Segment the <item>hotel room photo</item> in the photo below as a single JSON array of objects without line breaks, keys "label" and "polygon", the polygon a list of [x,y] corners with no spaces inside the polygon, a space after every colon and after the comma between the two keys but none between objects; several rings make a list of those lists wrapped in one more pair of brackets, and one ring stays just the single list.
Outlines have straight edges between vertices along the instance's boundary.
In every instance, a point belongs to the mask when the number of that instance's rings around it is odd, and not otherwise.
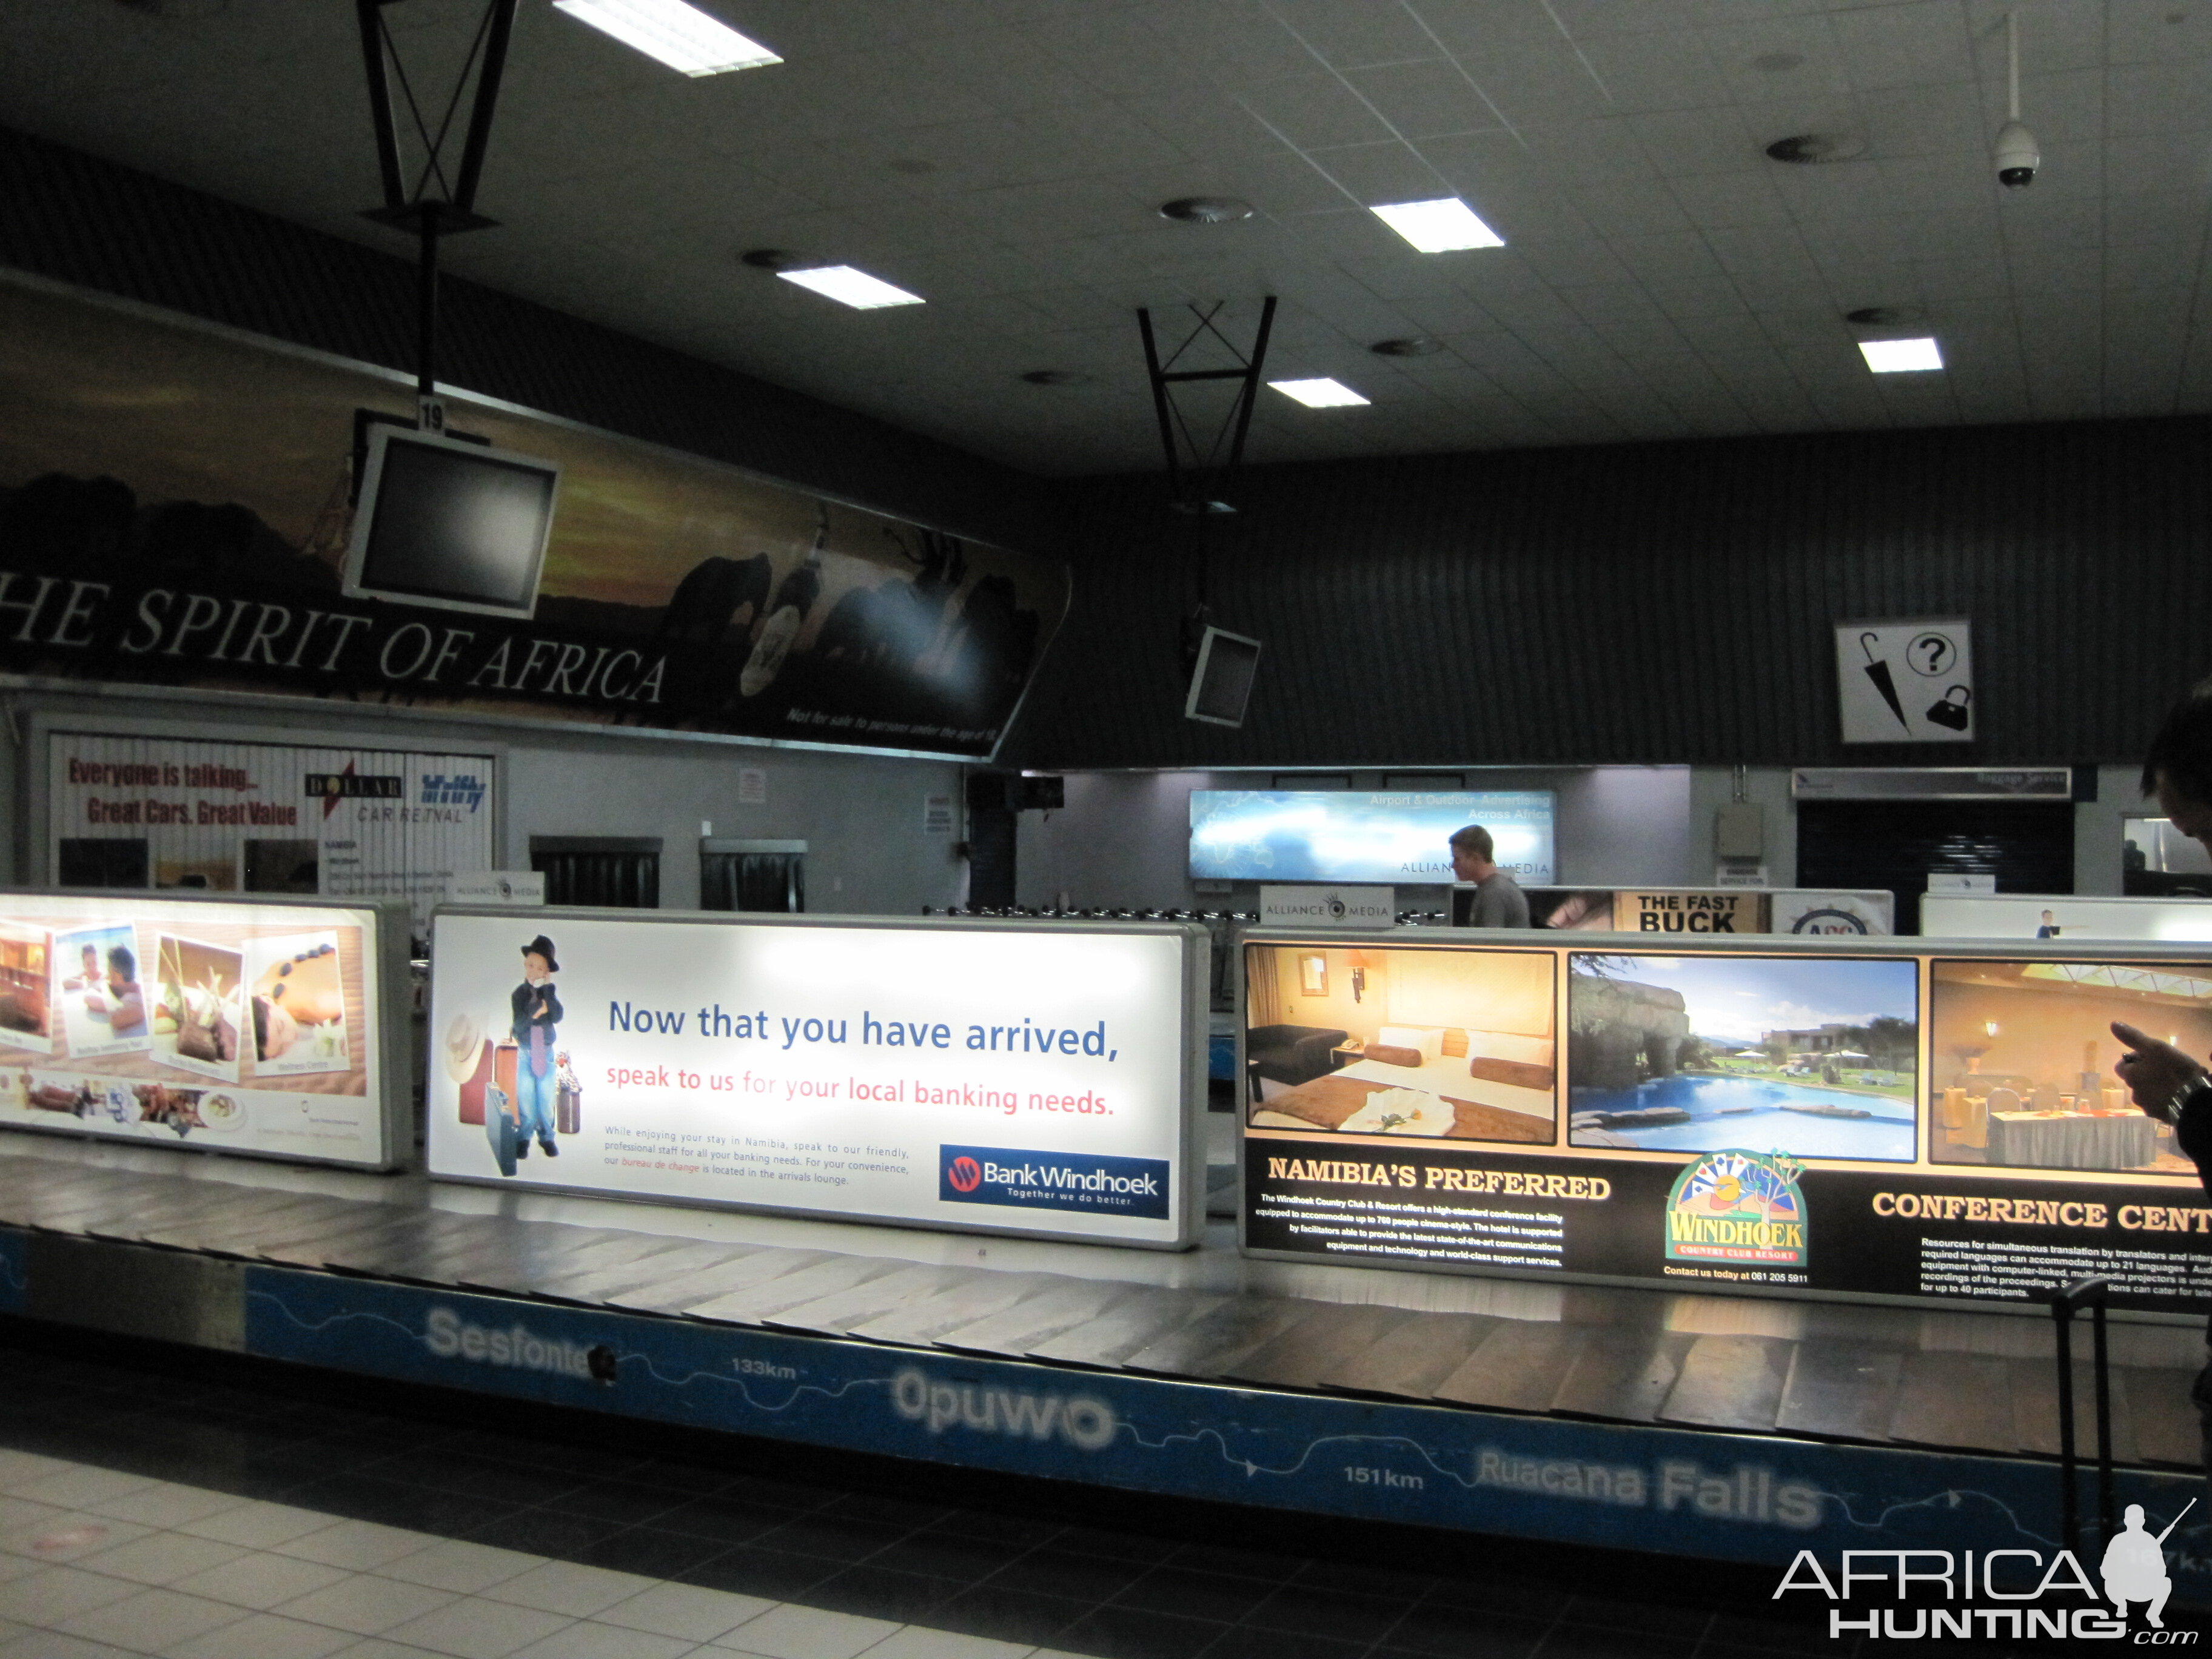
[{"label": "hotel room photo", "polygon": [[2007,1168],[2135,1171],[2191,1176],[2195,1168],[2174,1144],[2172,1129],[2135,1107],[2113,1070],[2123,1049],[2109,1027],[2123,1021],[2199,1054],[2212,1048],[2212,970],[2190,964],[1941,960],[1931,963],[1931,1160]]},{"label": "hotel room photo", "polygon": [[1551,953],[1255,945],[1248,948],[1247,1111],[1253,1128],[1411,1135],[1549,1145],[1556,1134],[1555,960]]}]

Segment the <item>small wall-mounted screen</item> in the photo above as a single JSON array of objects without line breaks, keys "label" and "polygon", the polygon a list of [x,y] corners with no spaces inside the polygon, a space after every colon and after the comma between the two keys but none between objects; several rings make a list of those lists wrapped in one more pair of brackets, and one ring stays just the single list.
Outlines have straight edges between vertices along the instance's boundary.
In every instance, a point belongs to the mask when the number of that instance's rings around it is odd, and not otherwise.
[{"label": "small wall-mounted screen", "polygon": [[344,574],[347,595],[496,615],[532,617],[555,503],[560,469],[554,463],[416,432],[385,428],[373,434]]},{"label": "small wall-mounted screen", "polygon": [[1187,718],[1208,723],[1242,726],[1253,684],[1261,644],[1257,641],[1209,627],[1206,630],[1196,661],[1186,705]]}]

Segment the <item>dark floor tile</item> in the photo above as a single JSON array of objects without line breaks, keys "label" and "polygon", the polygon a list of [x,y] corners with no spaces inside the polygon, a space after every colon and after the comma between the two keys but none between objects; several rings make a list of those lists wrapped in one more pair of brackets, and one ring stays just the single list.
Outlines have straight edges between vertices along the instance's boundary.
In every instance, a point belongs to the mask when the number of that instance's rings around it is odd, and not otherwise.
[{"label": "dark floor tile", "polygon": [[1437,1580],[1425,1599],[1425,1604],[1468,1608],[1477,1612],[1551,1619],[1560,1615],[1571,1598],[1570,1593],[1544,1580],[1528,1577],[1516,1579],[1471,1577]]},{"label": "dark floor tile", "polygon": [[539,1440],[472,1428],[447,1435],[436,1444],[471,1455],[544,1470],[556,1470],[578,1476],[580,1480],[618,1478],[636,1468],[642,1461],[633,1455],[614,1449]]},{"label": "dark floor tile", "polygon": [[1774,1651],[1826,1654],[1836,1652],[1842,1644],[1829,1635],[1824,1616],[1820,1621],[1771,1620],[1721,1611],[1714,1615],[1705,1637],[1708,1650],[1723,1645]]},{"label": "dark floor tile", "polygon": [[474,1529],[455,1532],[468,1541],[571,1560],[581,1559],[584,1553],[625,1529],[621,1524],[567,1513],[540,1509],[522,1510]]},{"label": "dark floor tile", "polygon": [[1062,1522],[1037,1516],[961,1510],[953,1511],[923,1529],[923,1535],[941,1534],[966,1539],[990,1540],[1030,1549],[1051,1544],[1067,1529]]},{"label": "dark floor tile", "polygon": [[1026,1553],[1022,1545],[998,1540],[954,1536],[923,1530],[890,1545],[867,1559],[871,1566],[955,1579],[963,1583],[977,1583],[1000,1571]]},{"label": "dark floor tile", "polygon": [[366,1464],[358,1471],[366,1475],[525,1505],[544,1503],[578,1486],[577,1477],[560,1471],[532,1469],[498,1462],[457,1455],[434,1449],[418,1448]]},{"label": "dark floor tile", "polygon": [[1702,1638],[1713,1615],[1709,1607],[1677,1605],[1662,1601],[1577,1594],[1560,1614],[1562,1622],[1578,1626],[1638,1631],[1659,1635]]},{"label": "dark floor tile", "polygon": [[659,1487],[636,1485],[625,1481],[599,1481],[574,1486],[547,1500],[547,1507],[629,1524],[664,1523],[662,1519],[687,1502],[687,1495]]},{"label": "dark floor tile", "polygon": [[1194,1659],[1225,1632],[1226,1626],[1219,1623],[1136,1607],[1110,1606],[1097,1608],[1075,1621],[1055,1638],[1055,1645],[1067,1651],[1099,1656],[1101,1659]]},{"label": "dark floor tile", "polygon": [[1264,1552],[1239,1549],[1230,1547],[1199,1544],[1183,1546],[1162,1564],[1169,1567],[1220,1574],[1269,1583],[1279,1583],[1291,1577],[1304,1565],[1297,1557],[1278,1551]]},{"label": "dark floor tile", "polygon": [[1143,1563],[1100,1559],[1060,1547],[1066,1541],[1065,1534],[1048,1548],[1034,1551],[1007,1565],[987,1581],[993,1587],[1068,1599],[1091,1605],[1107,1601],[1120,1594],[1149,1570]]},{"label": "dark floor tile", "polygon": [[733,1477],[723,1494],[775,1504],[791,1510],[803,1512],[819,1509],[843,1494],[840,1488],[827,1486],[811,1486],[769,1477],[741,1474]]},{"label": "dark floor tile", "polygon": [[1370,1643],[1382,1638],[1411,1609],[1404,1601],[1354,1594],[1295,1583],[1279,1587],[1243,1616],[1243,1621],[1256,1627]]},{"label": "dark floor tile", "polygon": [[1628,1629],[1555,1623],[1535,1650],[1534,1659],[1691,1659],[1699,1648],[1696,1638]]},{"label": "dark floor tile", "polygon": [[765,1547],[790,1551],[848,1563],[860,1561],[910,1534],[914,1528],[900,1523],[868,1521],[818,1512],[793,1517],[763,1535],[758,1541]]},{"label": "dark floor tile", "polygon": [[625,1469],[599,1478],[618,1479],[628,1483],[662,1488],[686,1498],[719,1492],[730,1486],[734,1476],[730,1469],[706,1462],[688,1465],[654,1461],[635,1463]]},{"label": "dark floor tile", "polygon": [[722,1541],[645,1527],[629,1527],[584,1548],[574,1559],[586,1565],[661,1579],[680,1578],[690,1570],[726,1552],[728,1546]]},{"label": "dark floor tile", "polygon": [[864,1492],[848,1492],[836,1497],[814,1513],[902,1527],[911,1531],[930,1526],[953,1512],[947,1505],[889,1495]]},{"label": "dark floor tile", "polygon": [[1054,1549],[1105,1559],[1154,1564],[1164,1560],[1182,1547],[1182,1541],[1105,1528],[1079,1526],[1070,1528],[1053,1540]]},{"label": "dark floor tile", "polygon": [[743,1546],[708,1559],[683,1574],[684,1582],[774,1600],[801,1600],[813,1587],[840,1571],[839,1565],[820,1558]]},{"label": "dark floor tile", "polygon": [[1424,1600],[1437,1585],[1437,1580],[1431,1575],[1409,1573],[1347,1563],[1309,1560],[1297,1564],[1290,1576],[1291,1582],[1327,1589],[1347,1591],[1413,1603]]},{"label": "dark floor tile", "polygon": [[1383,1647],[1400,1656],[1419,1654],[1443,1659],[1527,1659],[1551,1626],[1552,1620],[1491,1613],[1476,1609],[1443,1607],[1431,1603],[1414,1607],[1382,1638]]},{"label": "dark floor tile", "polygon": [[722,1493],[693,1499],[653,1518],[655,1526],[732,1543],[748,1543],[795,1518],[790,1510]]},{"label": "dark floor tile", "polygon": [[1114,1605],[1143,1608],[1226,1624],[1243,1620],[1270,1595],[1273,1587],[1262,1581],[1163,1566],[1153,1569],[1114,1597]]},{"label": "dark floor tile", "polygon": [[930,1626],[985,1638],[1058,1647],[1060,1634],[1088,1610],[1085,1602],[984,1584],[961,1592],[933,1610],[929,1620]]},{"label": "dark floor tile", "polygon": [[479,1529],[525,1512],[515,1504],[437,1491],[356,1474],[343,1474],[289,1488],[285,1501],[301,1507],[344,1516],[349,1518],[451,1536],[476,1534]]},{"label": "dark floor tile", "polygon": [[933,1610],[968,1587],[960,1581],[884,1569],[870,1565],[847,1567],[808,1589],[804,1598],[807,1606],[905,1624],[933,1620]]},{"label": "dark floor tile", "polygon": [[1363,1659],[1369,1645],[1364,1643],[1256,1629],[1249,1626],[1232,1626],[1204,1651],[1201,1659]]}]

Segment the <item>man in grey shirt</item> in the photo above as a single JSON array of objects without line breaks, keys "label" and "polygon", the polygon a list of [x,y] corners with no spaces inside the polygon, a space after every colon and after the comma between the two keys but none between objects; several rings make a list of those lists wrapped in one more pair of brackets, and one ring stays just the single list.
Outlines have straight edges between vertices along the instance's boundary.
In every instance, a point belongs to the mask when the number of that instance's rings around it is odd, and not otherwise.
[{"label": "man in grey shirt", "polygon": [[1530,926],[1528,900],[1511,877],[1495,864],[1493,838],[1484,826],[1472,823],[1455,832],[1449,839],[1454,874],[1457,880],[1476,884],[1468,925],[1477,927],[1526,928]]}]

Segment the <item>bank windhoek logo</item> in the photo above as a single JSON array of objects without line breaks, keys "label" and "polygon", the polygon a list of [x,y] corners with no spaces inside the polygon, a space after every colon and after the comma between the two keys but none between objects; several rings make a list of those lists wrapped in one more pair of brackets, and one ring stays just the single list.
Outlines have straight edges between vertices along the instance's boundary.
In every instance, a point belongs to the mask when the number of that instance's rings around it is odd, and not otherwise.
[{"label": "bank windhoek logo", "polygon": [[1673,1185],[1666,1207],[1667,1261],[1741,1262],[1802,1269],[1808,1260],[1808,1228],[1804,1201],[1798,1182],[1803,1166],[1787,1157],[1731,1149],[1706,1155],[1686,1168]]}]

